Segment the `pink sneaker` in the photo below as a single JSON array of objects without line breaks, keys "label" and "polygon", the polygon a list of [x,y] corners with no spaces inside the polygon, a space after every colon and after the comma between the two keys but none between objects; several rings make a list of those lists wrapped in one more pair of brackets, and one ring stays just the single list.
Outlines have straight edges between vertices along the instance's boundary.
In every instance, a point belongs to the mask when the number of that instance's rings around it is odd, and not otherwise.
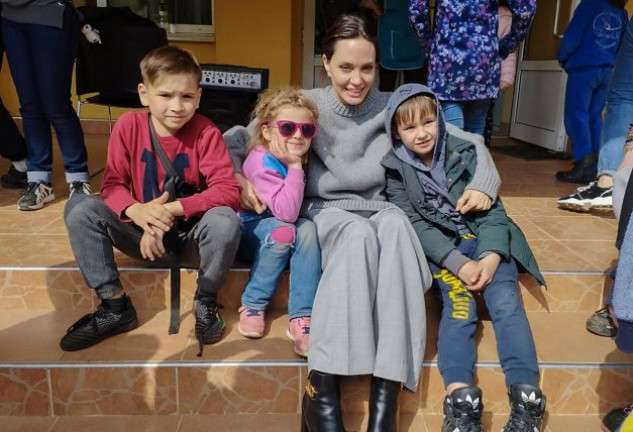
[{"label": "pink sneaker", "polygon": [[311,321],[311,317],[298,317],[290,320],[286,333],[287,337],[294,342],[294,350],[296,354],[304,358],[308,356],[309,335],[310,331]]},{"label": "pink sneaker", "polygon": [[250,309],[244,306],[243,306],[238,309],[240,315],[238,329],[239,333],[243,336],[249,338],[260,338],[264,335],[265,325],[264,317],[266,313],[262,310],[258,310]]}]

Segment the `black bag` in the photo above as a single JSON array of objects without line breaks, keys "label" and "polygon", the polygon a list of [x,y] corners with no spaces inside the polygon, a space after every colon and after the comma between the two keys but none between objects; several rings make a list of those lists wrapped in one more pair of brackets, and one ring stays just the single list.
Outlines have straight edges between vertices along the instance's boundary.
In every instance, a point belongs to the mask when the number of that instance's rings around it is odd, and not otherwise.
[{"label": "black bag", "polygon": [[[180,318],[180,264],[178,261],[178,252],[179,248],[178,237],[178,231],[182,228],[178,220],[164,238],[165,246],[172,252],[174,257],[171,264],[170,271],[170,300],[171,304],[170,317],[169,334],[175,334],[179,332]],[[169,193],[169,202],[173,201],[177,198],[181,198],[190,196],[201,191],[197,187],[187,182],[179,176],[172,165],[155,135],[151,121],[151,116],[148,116],[149,130],[153,148],[161,162],[167,173],[170,176],[163,189]],[[197,223],[197,220],[190,220],[188,225]]]}]

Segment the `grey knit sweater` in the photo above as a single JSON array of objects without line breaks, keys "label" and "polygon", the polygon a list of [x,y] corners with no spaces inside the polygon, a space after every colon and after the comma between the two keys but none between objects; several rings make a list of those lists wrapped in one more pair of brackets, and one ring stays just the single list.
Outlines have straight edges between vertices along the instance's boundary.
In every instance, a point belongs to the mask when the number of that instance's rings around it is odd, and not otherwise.
[{"label": "grey knit sweater", "polygon": [[[352,106],[342,104],[331,86],[303,91],[316,103],[319,110],[319,130],[313,141],[306,171],[306,187],[303,211],[331,207],[347,210],[366,210],[375,211],[394,206],[387,202],[384,192],[385,186],[385,171],[380,162],[382,158],[391,148],[391,142],[385,131],[384,122],[385,114],[384,110],[390,94],[380,92],[372,87],[363,104]],[[470,140],[477,141],[478,165],[477,172],[468,188],[482,191],[495,199],[500,185],[499,176],[481,138],[473,140],[472,134],[468,134]],[[254,126],[253,121],[248,128],[238,126],[231,129],[224,134],[231,157],[237,171],[241,171],[245,148]],[[456,134],[466,134],[458,129]]]}]

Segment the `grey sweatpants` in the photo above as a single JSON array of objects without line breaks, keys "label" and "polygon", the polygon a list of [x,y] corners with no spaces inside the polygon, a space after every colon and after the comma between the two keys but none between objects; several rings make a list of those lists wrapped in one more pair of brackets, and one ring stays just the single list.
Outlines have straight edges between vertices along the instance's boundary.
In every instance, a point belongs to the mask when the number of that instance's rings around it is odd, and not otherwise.
[{"label": "grey sweatpants", "polygon": [[353,375],[372,374],[378,377],[404,383],[406,388],[414,392],[417,388],[426,343],[426,322],[424,292],[431,286],[431,275],[416,233],[403,212],[395,207],[375,212],[368,218],[336,208],[309,212],[307,216],[315,221],[322,253],[323,272],[313,308],[308,362],[309,368],[336,375]]},{"label": "grey sweatpants", "polygon": [[[99,197],[92,195],[75,194],[66,204],[64,214],[65,223],[74,255],[87,285],[95,290],[100,298],[108,298],[122,289],[118,270],[114,259],[113,246],[132,258],[143,260],[139,246],[143,231],[133,223],[124,223]],[[198,280],[198,291],[214,297],[224,283],[238,247],[241,231],[239,218],[230,207],[215,207],[206,212],[197,224],[186,230],[179,233],[179,252],[178,261],[181,265],[189,267],[199,267]],[[172,255],[166,253],[151,264],[168,267],[172,261]]]}]

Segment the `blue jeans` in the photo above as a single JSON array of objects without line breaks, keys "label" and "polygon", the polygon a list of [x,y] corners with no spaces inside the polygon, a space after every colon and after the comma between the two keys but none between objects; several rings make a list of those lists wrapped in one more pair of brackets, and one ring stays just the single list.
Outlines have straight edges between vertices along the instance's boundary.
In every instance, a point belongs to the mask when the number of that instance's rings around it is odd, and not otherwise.
[{"label": "blue jeans", "polygon": [[[516,263],[511,259],[500,263],[492,281],[484,290],[482,294],[493,324],[497,342],[497,348],[501,366],[505,374],[507,386],[517,383],[537,385],[538,367],[535,347],[530,327],[518,290],[518,273]],[[462,281],[445,269],[429,262],[435,285],[439,288],[443,306],[439,330],[438,351],[438,363],[446,388],[450,383],[462,382],[472,386],[476,355],[476,343],[475,336],[478,318],[476,308],[475,295],[479,295],[468,290]],[[476,252],[477,240],[472,238],[465,240],[461,240],[457,247],[464,255],[473,258]]]},{"label": "blue jeans", "polygon": [[50,127],[53,126],[63,155],[67,182],[80,181],[89,182],[86,150],[82,128],[70,99],[70,94],[73,66],[77,51],[80,32],[80,22],[74,9],[68,4],[64,17],[64,25],[62,29],[44,25],[19,23],[2,18],[2,31],[8,62],[19,98],[27,148],[28,182],[40,181],[51,182],[52,176],[52,139]]},{"label": "blue jeans", "polygon": [[605,174],[613,176],[623,158],[623,147],[630,124],[633,123],[633,76],[631,72],[633,68],[633,18],[631,18],[622,41],[608,90],[601,147],[598,162],[598,176]]},{"label": "blue jeans", "polygon": [[487,114],[490,106],[490,99],[481,99],[483,100],[461,101],[440,101],[444,116],[445,121],[454,125],[468,132],[471,132],[483,136],[485,131]]},{"label": "blue jeans", "polygon": [[569,70],[566,88],[564,114],[564,122],[566,131],[572,142],[572,154],[575,161],[599,152],[603,125],[602,114],[606,101],[607,89],[612,73],[611,67],[589,67],[576,70]]},{"label": "blue jeans", "polygon": [[[250,276],[242,296],[242,304],[250,309],[265,310],[274,294],[280,276],[290,261],[290,279],[288,309],[290,319],[305,316],[311,316],[312,308],[321,274],[321,253],[318,241],[315,224],[307,219],[300,218],[293,224],[282,222],[268,213],[269,217],[242,218],[243,223],[241,240],[237,257],[250,261],[252,265]],[[283,230],[292,233],[290,241],[276,239]]]}]

